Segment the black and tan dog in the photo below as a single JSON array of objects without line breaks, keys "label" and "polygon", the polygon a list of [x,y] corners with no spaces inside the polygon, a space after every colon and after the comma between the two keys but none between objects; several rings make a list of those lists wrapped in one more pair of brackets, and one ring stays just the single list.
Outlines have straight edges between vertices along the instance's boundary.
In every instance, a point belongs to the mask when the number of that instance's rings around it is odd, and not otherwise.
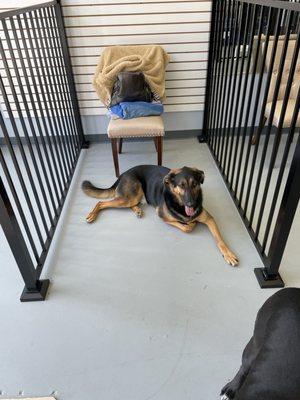
[{"label": "black and tan dog", "polygon": [[233,266],[238,265],[238,259],[230,250],[224,242],[213,218],[202,206],[202,194],[201,185],[204,180],[204,172],[197,169],[185,167],[171,170],[165,167],[150,165],[141,165],[130,169],[122,174],[110,188],[104,189],[97,188],[87,181],[82,182],[82,189],[89,196],[101,199],[112,199],[107,201],[98,202],[94,209],[90,212],[86,219],[90,223],[94,221],[101,210],[108,208],[131,208],[138,217],[142,217],[142,211],[139,204],[144,196],[146,199],[147,203],[155,207],[159,216],[167,223],[178,228],[187,233],[192,231],[198,222],[206,224],[215,238],[218,247],[220,251],[227,263]]}]

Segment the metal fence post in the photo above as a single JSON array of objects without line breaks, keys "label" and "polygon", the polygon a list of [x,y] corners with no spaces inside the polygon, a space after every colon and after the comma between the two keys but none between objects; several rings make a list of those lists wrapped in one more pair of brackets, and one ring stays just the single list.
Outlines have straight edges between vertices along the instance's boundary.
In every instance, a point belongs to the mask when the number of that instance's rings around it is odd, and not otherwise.
[{"label": "metal fence post", "polygon": [[48,279],[44,280],[38,280],[36,277],[36,272],[19,225],[17,219],[1,178],[0,176],[0,223],[15,259],[25,284],[25,287],[20,299],[22,302],[31,301],[36,301],[45,300],[50,281]]},{"label": "metal fence post", "polygon": [[268,264],[265,268],[255,268],[255,273],[259,283],[262,288],[267,288],[284,286],[281,278],[278,272],[293,221],[295,213],[296,212],[300,196],[300,136],[299,136],[285,187],[272,238],[270,246],[269,255],[270,260]]},{"label": "metal fence post", "polygon": [[66,36],[64,22],[60,2],[60,0],[57,0],[57,3],[54,7],[59,35],[61,43],[61,47],[63,54],[65,64],[67,81],[68,81],[71,99],[74,111],[74,116],[77,130],[79,136],[81,140],[81,147],[85,149],[89,148],[89,142],[85,138],[81,121],[77,95],[75,85],[72,68],[71,64],[68,44]]},{"label": "metal fence post", "polygon": [[205,98],[205,102],[203,118],[203,122],[202,133],[197,137],[199,142],[202,143],[206,142],[208,138],[208,126],[207,119],[209,115],[210,110],[209,109],[210,102],[211,82],[213,60],[213,52],[214,28],[215,24],[216,4],[216,0],[212,0],[212,6],[210,26],[209,54],[208,59],[207,76],[206,81]]}]

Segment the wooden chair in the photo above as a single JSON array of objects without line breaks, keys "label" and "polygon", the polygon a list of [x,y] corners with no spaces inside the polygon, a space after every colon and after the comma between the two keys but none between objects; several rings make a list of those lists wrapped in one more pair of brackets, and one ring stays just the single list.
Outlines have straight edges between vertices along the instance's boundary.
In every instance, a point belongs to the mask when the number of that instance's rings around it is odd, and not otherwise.
[{"label": "wooden chair", "polygon": [[[268,95],[267,102],[264,113],[264,117],[262,123],[254,134],[253,134],[251,143],[255,145],[271,113],[272,103],[277,79],[278,71],[282,53],[285,36],[284,35],[279,37],[273,68],[271,80]],[[272,124],[277,127],[279,123],[283,102],[285,94],[286,86],[290,71],[290,67],[296,43],[296,35],[292,34],[289,38],[289,42],[282,76]],[[298,56],[298,62],[294,73],[294,77],[284,118],[283,124],[283,128],[287,128],[290,127],[293,114],[295,108],[296,100],[300,82],[300,56]],[[274,36],[269,37],[269,43],[266,58],[266,69],[269,69],[272,50],[273,46],[272,42],[274,42]],[[300,127],[300,112],[295,126]],[[262,51],[265,44],[264,38],[262,38]]]},{"label": "wooden chair", "polygon": [[120,175],[119,166],[118,154],[121,154],[122,150],[122,145],[123,139],[127,138],[148,137],[153,137],[157,154],[157,164],[162,166],[163,137],[165,133],[163,119],[159,116],[150,116],[148,117],[142,117],[125,120],[121,119],[111,119],[109,123],[107,133],[111,141],[113,160],[114,161],[115,173],[117,177]]}]

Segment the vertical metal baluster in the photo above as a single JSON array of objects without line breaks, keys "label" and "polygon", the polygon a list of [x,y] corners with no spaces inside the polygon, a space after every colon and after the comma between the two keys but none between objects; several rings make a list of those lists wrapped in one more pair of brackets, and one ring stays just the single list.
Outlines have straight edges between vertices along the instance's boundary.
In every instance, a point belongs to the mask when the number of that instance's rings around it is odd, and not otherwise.
[{"label": "vertical metal baluster", "polygon": [[[217,98],[217,110],[218,110],[217,114],[216,125],[218,134],[216,146],[216,157],[218,165],[220,166],[220,148],[221,144],[222,130],[221,121],[223,116],[222,113],[222,105],[223,95],[225,91],[225,84],[227,79],[227,75],[225,78],[226,51],[228,40],[228,34],[227,30],[228,28],[231,10],[231,5],[234,1],[227,0],[228,5],[227,6],[226,17],[224,22],[226,23],[222,31],[222,42],[221,46],[222,46],[220,57],[221,57],[220,81],[219,90]],[[225,38],[223,37],[225,33]]]},{"label": "vertical metal baluster", "polygon": [[[48,186],[50,185],[44,163],[37,137],[37,136],[31,114],[27,103],[27,99],[24,91],[23,84],[20,77],[18,65],[17,65],[11,45],[9,47],[10,54],[14,68],[18,83],[23,103],[25,108],[28,121],[34,141],[40,163],[46,183]],[[28,91],[30,100],[34,113],[36,120],[37,127],[40,128],[38,119],[37,113],[35,107],[35,102],[31,92],[30,85],[20,46],[19,40],[17,34],[16,28],[14,23],[13,18],[9,18],[13,35],[19,58],[21,65],[21,67]],[[30,138],[27,133],[25,133],[29,150],[37,177],[45,205],[51,225],[53,226],[54,222],[51,209],[50,208],[43,181],[42,180],[34,151],[32,147]],[[51,191],[49,191],[49,195],[51,200],[54,211],[55,211],[55,204],[53,196]],[[41,137],[42,133],[41,129],[39,129],[39,134]],[[4,31],[7,32],[7,28],[5,25]]]},{"label": "vertical metal baluster", "polygon": [[[255,98],[253,112],[252,117],[251,126],[249,130],[249,135],[246,153],[245,162],[243,169],[243,174],[239,199],[239,206],[241,206],[243,198],[244,191],[246,179],[246,175],[248,171],[248,167],[251,148],[252,137],[254,132],[255,120],[257,114],[257,110],[260,97],[261,86],[263,77],[265,63],[265,59],[267,54],[267,50],[269,39],[268,34],[265,40],[265,44],[264,53],[261,58],[261,69],[259,75]],[[257,67],[257,62],[258,64],[261,43],[261,39],[263,26],[263,17],[265,8],[262,6],[261,10],[262,12],[261,16],[261,20],[259,29],[257,42],[257,46],[253,68],[253,74],[249,93],[253,92]],[[252,100],[249,95],[248,105],[246,113],[247,118],[244,129],[248,129],[248,123],[249,119]],[[269,25],[272,10],[273,9],[269,8],[267,26]],[[248,201],[249,196],[245,198],[245,206]],[[250,181],[250,174],[249,179]]]},{"label": "vertical metal baluster", "polygon": [[61,102],[64,106],[63,105],[64,112],[64,116],[68,128],[66,133],[65,140],[70,152],[72,153],[71,159],[73,164],[76,157],[76,152],[79,147],[75,141],[72,132],[73,130],[76,136],[76,128],[74,124],[74,119],[72,113],[72,106],[68,100],[67,95],[68,91],[68,87],[63,77],[64,73],[60,62],[61,56],[59,53],[59,44],[56,39],[56,33],[53,28],[53,17],[50,11],[53,11],[53,7],[50,9],[45,9],[46,22],[48,20],[47,28],[51,33],[50,37],[52,42],[53,53],[53,57],[55,62],[55,67],[58,73],[57,74],[61,89]]},{"label": "vertical metal baluster", "polygon": [[270,227],[274,217],[274,213],[276,205],[278,199],[279,191],[281,186],[282,180],[286,165],[290,149],[291,144],[294,136],[296,124],[299,112],[300,104],[300,89],[299,89],[296,103],[295,104],[294,114],[292,118],[291,126],[289,132],[285,148],[283,155],[277,180],[274,191],[274,196],[273,196],[268,219],[266,226],[265,235],[263,241],[263,251],[265,251],[267,240],[268,240]]},{"label": "vertical metal baluster", "polygon": [[219,65],[219,55],[220,41],[219,37],[223,19],[223,9],[225,2],[216,0],[217,19],[215,27],[214,36],[215,45],[214,43],[213,65],[213,69],[212,73],[213,79],[213,85],[211,90],[212,96],[211,94],[212,102],[210,109],[210,128],[212,132],[212,138],[211,140],[213,153],[215,154],[215,145],[216,137],[217,133],[214,127],[214,123],[216,115],[215,116],[216,111],[215,104],[216,93],[218,81],[217,77],[217,73]]},{"label": "vertical metal baluster", "polygon": [[[268,149],[269,137],[270,137],[274,114],[279,91],[284,65],[288,44],[290,29],[291,20],[289,11],[288,24],[288,30],[285,36],[285,38],[277,77],[273,98],[270,114],[265,139],[260,165],[258,173],[254,196],[253,199],[251,213],[249,221],[252,225],[253,218],[257,202],[257,198],[260,186],[261,178],[265,161],[266,154]],[[255,232],[255,239],[257,239],[260,227],[262,214],[261,212],[257,225]],[[274,40],[274,47],[276,43],[276,47],[274,54],[274,59],[277,47],[278,39],[277,36],[277,41]],[[266,182],[265,189],[269,184],[269,182]],[[273,71],[274,60],[273,59],[272,68]],[[267,193],[266,189],[264,193]],[[261,202],[264,203],[264,201]]]},{"label": "vertical metal baluster", "polygon": [[55,130],[55,134],[52,138],[54,145],[56,153],[57,158],[65,174],[64,185],[70,180],[70,173],[71,167],[69,159],[67,154],[65,154],[60,141],[61,135],[64,129],[61,119],[59,116],[60,114],[57,105],[57,100],[55,97],[55,93],[54,89],[56,84],[54,78],[53,73],[49,65],[48,58],[48,54],[49,46],[47,42],[45,37],[43,37],[43,32],[40,21],[42,19],[38,11],[34,10],[32,15],[36,18],[33,19],[34,28],[33,31],[37,33],[37,36],[40,41],[41,45],[39,50],[41,57],[40,59],[43,59],[45,68],[45,74],[44,76],[47,81],[47,90],[49,102],[48,107],[52,113]]},{"label": "vertical metal baluster", "polygon": [[[300,34],[298,34],[292,59],[288,79],[286,85],[279,121],[273,145],[267,176],[266,180],[267,184],[264,188],[264,191],[261,203],[257,228],[257,237],[260,230],[262,217],[265,209],[265,205],[269,189],[269,183],[271,180],[278,151],[282,134],[282,130],[291,90],[295,70],[297,65],[300,43]],[[267,235],[270,225],[267,223],[264,239],[261,246],[265,249],[267,239],[268,235]],[[276,101],[274,98],[273,103],[275,100],[274,111],[275,112],[278,94],[277,92]],[[274,192],[273,198],[273,202],[278,193]],[[286,51],[289,44],[289,39],[287,39],[287,44]],[[285,62],[286,57],[284,55],[284,60]],[[288,31],[285,35],[288,36]],[[283,69],[284,67],[284,62],[283,63]],[[291,20],[292,23],[292,17]]]},{"label": "vertical metal baluster", "polygon": [[[40,103],[40,112],[45,127],[45,131],[52,162],[56,176],[56,181],[59,187],[61,193],[59,197],[59,203],[61,204],[62,201],[61,198],[65,192],[64,177],[63,169],[59,158],[56,159],[54,151],[57,153],[56,143],[54,139],[55,137],[55,129],[52,122],[52,117],[50,113],[47,105],[52,100],[48,97],[48,93],[45,89],[46,80],[45,79],[45,73],[44,68],[42,63],[43,59],[40,52],[40,46],[36,36],[34,26],[32,23],[32,15],[33,14],[29,13],[29,17],[31,24],[32,28],[29,28],[28,19],[26,14],[23,15],[25,25],[28,37],[27,39],[30,45],[34,67],[36,71],[33,76],[34,78],[37,77],[38,83],[41,90],[41,97],[43,102],[45,106],[45,114],[44,112],[42,103]],[[41,61],[40,62],[40,66],[38,65],[37,60]],[[46,113],[47,119],[44,118]]]},{"label": "vertical metal baluster", "polygon": [[[33,210],[34,209],[24,180],[23,178],[23,174],[20,167],[12,145],[1,113],[0,114],[0,124],[5,140],[7,146],[15,169],[23,191],[27,206],[30,212],[31,217],[42,249],[44,249],[44,242],[37,220],[36,216]],[[16,138],[18,137],[18,131],[15,123],[14,118],[9,102],[7,102],[7,96],[4,91],[4,87],[1,75],[0,76],[0,90],[4,99],[5,103],[14,134],[15,134]]]},{"label": "vertical metal baluster", "polygon": [[72,104],[72,108],[74,115],[76,126],[76,131],[79,138],[80,146],[82,148],[89,148],[89,143],[85,139],[83,132],[82,124],[81,120],[80,113],[73,75],[72,68],[70,60],[69,49],[64,26],[64,22],[62,13],[60,3],[57,3],[54,8],[55,8],[56,22],[60,40],[61,46],[61,51],[63,55],[66,74],[69,90],[69,92]]},{"label": "vertical metal baluster", "polygon": [[212,125],[215,132],[214,137],[214,153],[216,156],[217,149],[217,145],[219,137],[219,133],[217,124],[218,116],[218,106],[220,95],[221,88],[220,85],[221,80],[220,78],[220,74],[222,63],[223,40],[223,36],[225,21],[225,17],[227,9],[227,4],[228,0],[226,0],[221,2],[221,21],[219,29],[218,39],[218,45],[216,59],[216,84],[214,96],[214,112]]},{"label": "vertical metal baluster", "polygon": [[[300,135],[299,135],[289,172],[282,199],[276,221],[269,250],[268,255],[265,261],[265,268],[255,268],[255,274],[259,283],[262,288],[283,287],[284,284],[280,275],[278,272],[284,252],[295,214],[299,203],[300,191]],[[293,132],[295,127],[300,104],[300,91],[299,91],[297,100],[298,108],[294,110],[293,119],[290,130],[289,137],[293,136]]]},{"label": "vertical metal baluster", "polygon": [[[39,255],[33,238],[28,224],[20,201],[16,190],[6,162],[0,147],[0,163],[2,167],[4,174],[11,192],[19,214],[22,223],[25,231],[34,256],[37,263],[38,261],[39,263]],[[3,119],[2,114],[0,114],[0,124],[2,130],[4,122]]]},{"label": "vertical metal baluster", "polygon": [[[223,98],[221,110],[220,133],[221,139],[219,157],[221,170],[224,171],[223,159],[225,147],[225,142],[228,142],[227,132],[226,128],[226,124],[229,102],[230,95],[232,82],[233,58],[234,48],[234,43],[231,47],[231,42],[235,42],[236,38],[237,16],[238,14],[239,4],[234,0],[232,9],[230,13],[231,17],[229,20],[229,39],[227,47],[226,59],[225,76],[225,86],[223,90]],[[230,69],[228,68],[230,63]]]},{"label": "vertical metal baluster", "polygon": [[[246,138],[248,117],[250,110],[251,100],[252,102],[251,94],[253,90],[254,84],[255,75],[256,74],[252,73],[252,78],[250,84],[250,88],[248,96],[248,103],[249,107],[246,114],[244,119],[244,108],[246,102],[243,100],[240,111],[239,128],[238,136],[239,138],[242,129],[243,121],[245,118],[244,127],[240,148],[238,161],[236,173],[235,190],[236,194],[238,193],[238,189],[239,179],[241,171],[242,162],[244,151],[245,140]],[[250,44],[248,52],[248,57],[244,79],[243,86],[243,90],[242,99],[246,99],[251,61],[252,52],[255,27],[258,7],[256,4],[254,7],[254,11],[252,15],[253,20],[251,25],[250,38]]]},{"label": "vertical metal baluster", "polygon": [[226,161],[230,131],[230,127],[226,125],[228,125],[228,121],[229,117],[228,113],[230,104],[230,95],[234,96],[232,92],[233,78],[234,56],[235,45],[237,38],[238,22],[238,18],[240,6],[239,2],[235,0],[235,9],[233,17],[233,32],[230,45],[229,47],[230,49],[228,56],[230,63],[230,68],[228,76],[228,86],[226,96],[226,106],[224,110],[224,114],[223,133],[224,139],[223,144],[221,147],[221,167],[224,174],[225,171]]},{"label": "vertical metal baluster", "polygon": [[[241,62],[240,67],[240,71],[236,97],[235,108],[233,123],[233,131],[236,138],[234,149],[233,161],[229,181],[230,185],[230,189],[233,190],[233,185],[237,156],[239,143],[240,125],[240,119],[236,128],[236,125],[238,120],[239,108],[241,108],[240,96],[242,88],[244,64],[246,52],[246,48],[247,34],[249,29],[250,21],[253,20],[253,15],[251,19],[251,16],[253,12],[253,7],[256,7],[251,4],[247,4],[246,19],[246,27],[244,33],[243,42],[242,46],[243,46]],[[238,50],[240,53],[240,45]]]},{"label": "vertical metal baluster", "polygon": [[212,2],[211,20],[210,25],[209,53],[208,55],[207,76],[206,80],[205,99],[205,103],[203,119],[203,125],[202,132],[201,136],[198,136],[198,139],[200,142],[205,141],[210,141],[209,122],[210,110],[211,86],[213,82],[212,79],[213,54],[214,38],[215,21],[216,11],[216,1],[214,0]]},{"label": "vertical metal baluster", "polygon": [[[234,111],[234,105],[236,97],[236,86],[238,79],[238,72],[240,56],[239,50],[237,53],[236,60],[234,55],[236,42],[238,45],[238,50],[242,37],[242,16],[244,12],[245,7],[245,3],[242,3],[239,12],[237,24],[238,24],[238,36],[237,41],[234,42],[233,55],[233,63],[235,60],[235,66],[233,76],[233,85],[229,110],[228,115],[229,120],[228,123],[228,142],[229,147],[228,154],[228,163],[226,166],[226,160],[224,163],[224,173],[228,182],[229,182],[229,174],[232,158],[232,153],[234,144],[235,130],[234,114],[233,109]],[[230,140],[230,146],[229,144]]]},{"label": "vertical metal baluster", "polygon": [[[267,29],[267,34],[265,38],[265,43],[263,53],[261,69],[259,77],[258,87],[257,92],[254,109],[250,132],[251,141],[254,134],[255,124],[257,113],[258,108],[261,95],[261,91],[264,73],[265,67],[265,63],[268,49],[269,45],[269,40],[271,33],[271,22],[276,14],[276,21],[275,26],[277,27],[276,30],[280,29],[280,14],[281,14],[279,10],[271,9],[270,19],[268,20]],[[260,131],[258,135],[254,150],[250,170],[248,183],[246,195],[245,199],[245,203],[243,215],[245,217],[247,212],[252,184],[255,168],[259,145],[260,139]],[[268,72],[265,92],[264,97],[261,108],[261,112],[259,120],[259,126],[261,126],[264,118],[265,109],[267,100],[268,92],[268,86],[269,88],[272,73],[273,66]]]},{"label": "vertical metal baluster", "polygon": [[[64,117],[64,111],[62,111],[60,105],[61,96],[59,96],[60,90],[62,89],[57,78],[56,71],[54,67],[53,68],[54,63],[52,59],[53,57],[52,49],[50,43],[48,39],[49,32],[45,30],[44,18],[41,10],[35,12],[36,18],[36,24],[37,28],[41,35],[41,38],[43,38],[42,55],[44,56],[45,64],[48,76],[49,84],[49,96],[51,96],[53,100],[51,105],[54,115],[56,115],[57,124],[56,137],[57,147],[60,152],[60,157],[62,161],[65,168],[67,181],[71,179],[72,159],[72,154],[69,147],[65,143],[63,139],[65,134],[67,135],[68,128],[67,128]],[[44,50],[47,49],[47,52]]]},{"label": "vertical metal baluster", "polygon": [[[32,104],[33,110],[35,114],[36,124],[40,133],[39,138],[41,142],[48,168],[51,179],[51,183],[47,182],[49,186],[49,190],[51,199],[52,199],[52,190],[51,186],[52,184],[57,202],[56,204],[55,200],[53,206],[56,217],[57,217],[57,206],[60,202],[60,197],[49,155],[49,151],[46,144],[43,132],[42,125],[46,133],[48,128],[47,126],[42,108],[39,91],[36,82],[32,65],[31,59],[28,48],[24,33],[22,22],[19,14],[17,17],[21,39],[27,62],[30,74],[27,75],[27,79],[31,78],[33,87],[33,91],[31,88],[30,81],[28,84],[28,90],[31,95],[35,94],[37,106],[37,108],[33,98]],[[41,122],[38,114],[39,109],[41,116]],[[21,52],[21,57],[23,57]]]},{"label": "vertical metal baluster", "polygon": [[50,58],[50,64],[54,74],[57,83],[57,95],[59,98],[59,103],[62,108],[62,114],[61,118],[65,127],[65,135],[60,138],[62,142],[66,148],[70,159],[70,167],[72,171],[72,169],[74,162],[74,158],[76,155],[76,150],[73,142],[69,140],[70,133],[72,128],[68,117],[70,109],[65,99],[66,92],[68,88],[64,86],[64,83],[62,79],[58,52],[57,45],[55,41],[55,34],[52,29],[51,23],[52,19],[51,14],[51,10],[53,10],[53,6],[49,8],[45,8],[41,10],[43,18],[41,18],[41,24],[44,31],[48,33],[49,36],[47,38],[52,56]]},{"label": "vertical metal baluster", "polygon": [[[69,106],[70,116],[70,124],[72,128],[70,131],[74,144],[76,152],[78,152],[78,149],[81,148],[81,138],[77,130],[77,124],[75,116],[77,111],[73,106],[73,103],[70,88],[70,83],[68,79],[68,72],[66,66],[66,59],[67,55],[63,51],[63,46],[64,40],[61,41],[60,31],[58,27],[58,22],[55,7],[50,8],[50,16],[53,16],[50,20],[52,29],[56,44],[56,48],[58,53],[58,62],[60,66],[62,79],[64,83],[66,90],[65,92],[66,100]],[[73,80],[74,86],[75,88],[75,84]],[[70,63],[70,57],[69,60]]]},{"label": "vertical metal baluster", "polygon": [[[49,235],[49,230],[45,218],[36,187],[22,142],[19,133],[7,94],[4,87],[2,78],[0,75],[0,87],[4,101],[17,142],[21,156],[30,184],[39,213],[47,236]],[[30,140],[17,96],[14,83],[11,74],[10,69],[8,65],[2,42],[0,39],[0,52],[6,73],[14,99],[21,125],[27,141]],[[38,224],[36,215],[30,197],[23,179],[23,175],[19,167],[15,153],[11,145],[10,144],[9,148],[16,167],[17,166],[18,177],[24,191],[25,188],[26,194],[26,201],[40,241],[42,248],[44,248],[44,240]],[[11,50],[11,46],[10,39],[7,35],[7,29],[4,19],[2,23],[7,43],[10,50]],[[8,135],[5,137],[7,144],[11,141]]]}]

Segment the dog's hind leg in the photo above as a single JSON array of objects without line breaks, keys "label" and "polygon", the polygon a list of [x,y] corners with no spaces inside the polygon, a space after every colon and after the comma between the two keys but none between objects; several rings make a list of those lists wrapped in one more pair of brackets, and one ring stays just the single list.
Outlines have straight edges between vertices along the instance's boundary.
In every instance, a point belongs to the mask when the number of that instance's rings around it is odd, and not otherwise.
[{"label": "dog's hind leg", "polygon": [[108,201],[98,202],[92,211],[87,215],[86,221],[90,223],[94,221],[97,217],[100,211],[104,209],[111,208],[132,208],[137,215],[138,209],[138,205],[142,198],[144,194],[141,186],[139,182],[131,182],[130,186],[126,181],[121,184],[118,188],[116,192],[116,197],[113,199]]},{"label": "dog's hind leg", "polygon": [[109,208],[130,208],[131,206],[130,202],[128,199],[120,198],[120,197],[109,201],[99,202],[98,202],[94,208],[88,215],[85,220],[90,223],[94,221],[97,217],[100,211]]}]

